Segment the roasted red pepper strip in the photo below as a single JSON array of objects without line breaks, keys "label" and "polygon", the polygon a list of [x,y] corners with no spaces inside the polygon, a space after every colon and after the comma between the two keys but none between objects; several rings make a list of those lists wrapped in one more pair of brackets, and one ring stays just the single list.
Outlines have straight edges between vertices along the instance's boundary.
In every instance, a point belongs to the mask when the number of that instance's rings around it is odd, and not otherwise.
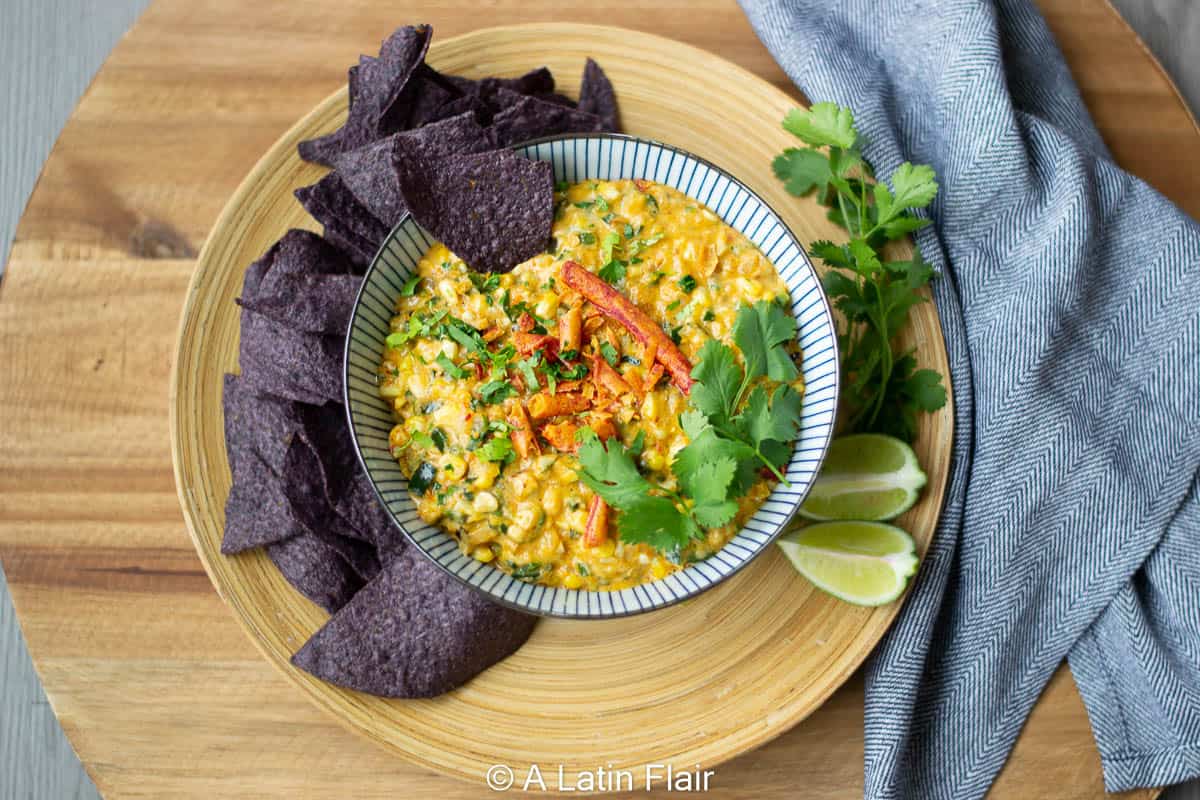
[{"label": "roasted red pepper strip", "polygon": [[591,501],[584,534],[582,538],[582,544],[586,547],[597,547],[607,539],[609,508],[603,499],[598,495],[594,495]]},{"label": "roasted red pepper strip", "polygon": [[644,345],[655,345],[655,357],[671,376],[671,381],[686,395],[694,381],[690,375],[692,367],[684,355],[659,325],[627,298],[600,278],[574,261],[565,261],[562,267],[562,280],[607,315],[625,327],[634,338]]}]

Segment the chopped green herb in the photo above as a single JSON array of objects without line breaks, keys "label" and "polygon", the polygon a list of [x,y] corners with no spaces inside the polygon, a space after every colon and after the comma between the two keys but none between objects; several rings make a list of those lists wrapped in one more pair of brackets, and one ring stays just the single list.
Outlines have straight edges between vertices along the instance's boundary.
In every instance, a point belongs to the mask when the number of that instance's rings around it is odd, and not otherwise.
[{"label": "chopped green herb", "polygon": [[409,296],[413,296],[417,287],[422,277],[418,274],[414,274],[408,278],[401,289],[401,296],[407,297]]},{"label": "chopped green herb", "polygon": [[510,383],[504,380],[491,380],[481,386],[479,391],[480,397],[485,403],[492,404],[497,404],[517,393]]},{"label": "chopped green herb", "polygon": [[453,378],[459,380],[466,378],[469,374],[468,371],[457,365],[444,354],[439,354],[435,361],[444,371],[448,375]]},{"label": "chopped green herb", "polygon": [[600,353],[610,366],[616,367],[619,361],[619,356],[615,348],[608,341],[603,341],[600,346]]},{"label": "chopped green herb", "polygon": [[620,243],[621,239],[620,235],[614,231],[610,231],[604,238],[601,245],[601,261],[607,263],[613,260],[613,248]]},{"label": "chopped green herb", "polygon": [[520,565],[510,561],[508,564],[510,568],[510,575],[514,578],[526,582],[536,583],[540,578],[544,571],[544,566],[537,562],[532,562],[528,564]]},{"label": "chopped green herb", "polygon": [[692,275],[685,275],[677,281],[677,284],[682,291],[689,294],[697,287],[697,281]]},{"label": "chopped green herb", "polygon": [[475,451],[475,456],[481,460],[489,462],[512,461],[515,457],[511,440],[508,436],[501,437],[497,436],[491,439]]},{"label": "chopped green herb", "polygon": [[597,275],[610,284],[616,285],[625,279],[627,272],[627,267],[626,262],[614,259],[607,262],[598,272]]},{"label": "chopped green herb", "polygon": [[587,231],[582,231],[578,233],[578,238],[581,244],[590,245],[595,243],[596,239],[594,233]]},{"label": "chopped green herb", "polygon": [[500,281],[499,275],[493,273],[486,276],[475,272],[469,272],[468,276],[475,289],[482,293],[490,293],[499,287]]}]

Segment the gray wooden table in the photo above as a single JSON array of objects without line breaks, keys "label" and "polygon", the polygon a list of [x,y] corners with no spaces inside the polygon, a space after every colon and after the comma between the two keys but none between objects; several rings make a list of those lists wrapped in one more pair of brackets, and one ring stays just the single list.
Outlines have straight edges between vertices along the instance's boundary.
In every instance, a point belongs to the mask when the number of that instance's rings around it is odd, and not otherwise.
[{"label": "gray wooden table", "polygon": [[[96,70],[118,40],[147,4],[149,0],[3,0],[0,7],[4,22],[0,26],[0,270],[6,262],[15,228],[41,167],[55,139]],[[62,732],[44,696],[23,642],[3,577],[0,572],[0,800],[32,800],[99,797]],[[1191,109],[1200,111],[1200,0],[1112,0],[1148,44],[1178,84]],[[1200,800],[1199,781],[1166,792],[1168,800]]]}]

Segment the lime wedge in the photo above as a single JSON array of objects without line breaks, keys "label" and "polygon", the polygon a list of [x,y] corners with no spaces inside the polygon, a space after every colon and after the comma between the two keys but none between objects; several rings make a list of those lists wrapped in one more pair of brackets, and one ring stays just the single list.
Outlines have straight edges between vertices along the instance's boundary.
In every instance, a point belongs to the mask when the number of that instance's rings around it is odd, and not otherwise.
[{"label": "lime wedge", "polygon": [[799,511],[802,517],[814,520],[889,520],[909,509],[916,501],[927,480],[911,447],[899,439],[879,434],[858,434],[835,439],[832,443],[821,471]]},{"label": "lime wedge", "polygon": [[809,525],[786,534],[776,542],[797,570],[819,588],[840,599],[860,606],[877,606],[891,602],[901,595],[909,579],[915,572],[918,562],[912,537],[900,528],[880,522],[836,521]]}]

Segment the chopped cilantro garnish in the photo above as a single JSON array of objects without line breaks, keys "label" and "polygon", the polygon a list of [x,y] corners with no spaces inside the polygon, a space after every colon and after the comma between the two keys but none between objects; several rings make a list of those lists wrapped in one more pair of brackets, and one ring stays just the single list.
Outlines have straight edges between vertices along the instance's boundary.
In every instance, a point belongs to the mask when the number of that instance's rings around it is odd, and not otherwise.
[{"label": "chopped cilantro garnish", "polygon": [[456,364],[444,354],[439,354],[435,361],[443,370],[446,374],[455,379],[460,380],[468,376],[469,372]]},{"label": "chopped cilantro garnish", "polygon": [[620,243],[621,237],[617,232],[612,231],[605,235],[601,245],[601,261],[607,263],[613,260],[613,248]]},{"label": "chopped cilantro garnish", "polygon": [[682,291],[689,294],[697,287],[697,281],[692,275],[685,275],[677,281],[677,284]]},{"label": "chopped cilantro garnish", "polygon": [[479,391],[480,397],[485,403],[492,404],[496,404],[516,394],[515,390],[507,380],[491,380],[480,387]]},{"label": "chopped cilantro garnish", "polygon": [[598,272],[598,276],[607,282],[614,285],[624,280],[627,273],[627,269],[626,262],[614,259],[607,262]]},{"label": "chopped cilantro garnish", "polygon": [[616,367],[619,361],[619,356],[615,348],[608,341],[603,341],[600,346],[600,352],[604,359],[608,362],[610,366]]},{"label": "chopped cilantro garnish", "polygon": [[486,276],[475,272],[469,272],[468,276],[475,289],[480,292],[487,294],[499,287],[500,281],[499,275],[493,273]]},{"label": "chopped cilantro garnish", "polygon": [[578,237],[581,244],[590,245],[595,243],[596,239],[594,233],[587,231],[578,231]]},{"label": "chopped cilantro garnish", "polygon": [[497,436],[488,441],[475,451],[475,456],[481,460],[489,462],[495,462],[502,461],[507,463],[515,458],[511,438]]}]

